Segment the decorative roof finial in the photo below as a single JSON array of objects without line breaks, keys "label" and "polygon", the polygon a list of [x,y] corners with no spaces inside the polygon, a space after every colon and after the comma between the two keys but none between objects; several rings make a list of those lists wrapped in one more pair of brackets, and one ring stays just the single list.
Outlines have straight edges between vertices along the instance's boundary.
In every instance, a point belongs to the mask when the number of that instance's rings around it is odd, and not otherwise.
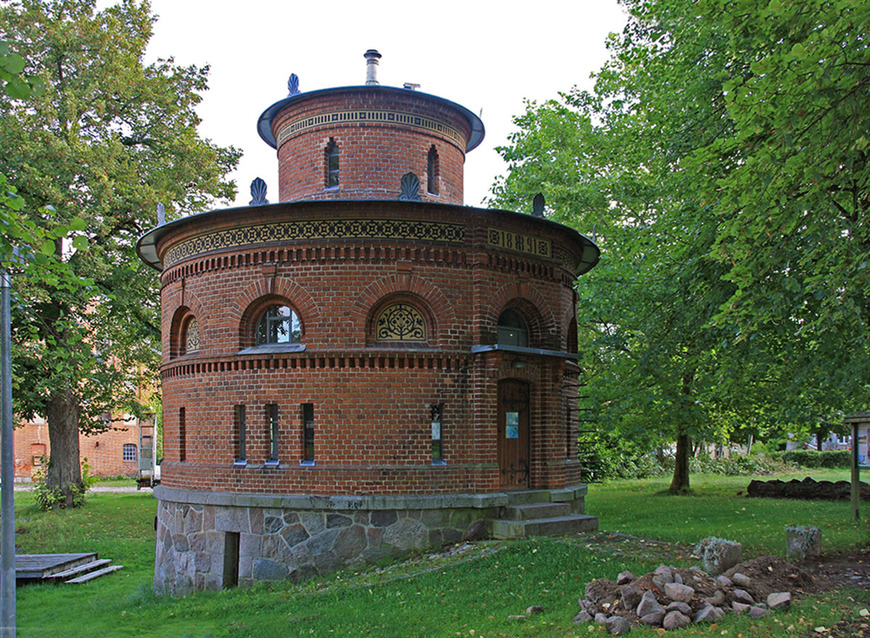
[{"label": "decorative roof finial", "polygon": [[165,212],[165,207],[163,203],[157,203],[157,217],[158,225],[162,225],[166,223]]},{"label": "decorative roof finial", "polygon": [[251,182],[251,191],[252,199],[249,204],[251,206],[256,206],[265,205],[269,203],[266,198],[267,186],[264,180],[258,177]]},{"label": "decorative roof finial", "polygon": [[379,83],[377,79],[377,71],[379,63],[379,59],[383,56],[375,49],[370,49],[365,52],[364,56],[367,62],[366,75],[366,85],[378,85]]},{"label": "decorative roof finial", "polygon": [[544,217],[545,199],[542,193],[537,193],[533,199],[533,206],[532,215],[536,217]]},{"label": "decorative roof finial", "polygon": [[300,93],[299,84],[299,80],[298,76],[294,73],[292,73],[289,78],[288,83],[289,97]]}]

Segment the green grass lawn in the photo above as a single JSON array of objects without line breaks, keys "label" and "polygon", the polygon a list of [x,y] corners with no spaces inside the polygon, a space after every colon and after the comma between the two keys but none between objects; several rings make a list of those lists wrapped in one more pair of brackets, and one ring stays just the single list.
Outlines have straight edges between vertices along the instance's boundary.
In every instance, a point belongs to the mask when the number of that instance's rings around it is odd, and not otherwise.
[{"label": "green grass lawn", "polygon": [[[639,574],[655,568],[658,563],[589,549],[583,537],[480,543],[454,556],[424,556],[392,566],[341,573],[299,585],[281,583],[221,592],[204,592],[178,598],[158,597],[151,593],[156,502],[149,493],[101,493],[89,495],[86,507],[77,511],[44,513],[37,510],[29,493],[16,493],[18,544],[20,553],[95,551],[124,565],[125,569],[82,586],[42,585],[18,588],[18,637],[148,636],[177,638],[303,636],[604,636],[598,627],[570,623],[586,584],[595,578],[612,577],[626,568]],[[692,476],[694,496],[666,496],[667,480],[626,481],[590,486],[588,511],[601,517],[601,530],[690,545],[713,534],[743,542],[748,554],[782,553],[786,524],[815,524],[823,529],[825,549],[843,549],[866,542],[868,527],[848,521],[848,504],[751,499],[739,495],[750,479]],[[870,605],[867,592],[804,598],[788,612],[753,623],[733,616],[716,625],[684,629],[679,635],[753,637],[772,636],[806,636]],[[545,613],[522,620],[510,619],[532,605],[542,605]],[[636,628],[631,636],[657,636],[654,630]]]}]

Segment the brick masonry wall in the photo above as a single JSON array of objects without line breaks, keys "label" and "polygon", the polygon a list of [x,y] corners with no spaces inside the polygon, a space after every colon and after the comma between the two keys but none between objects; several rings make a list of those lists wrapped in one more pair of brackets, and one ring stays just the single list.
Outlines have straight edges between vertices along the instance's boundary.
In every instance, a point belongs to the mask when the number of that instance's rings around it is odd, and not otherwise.
[{"label": "brick masonry wall", "polygon": [[[567,428],[576,432],[576,415],[566,403],[577,376],[563,359],[530,355],[469,355],[472,345],[495,343],[497,318],[505,307],[515,307],[528,320],[531,347],[564,352],[568,341],[567,328],[574,316],[572,236],[560,227],[531,218],[465,208],[399,203],[335,202],[328,205],[295,204],[248,210],[250,215],[199,225],[164,242],[164,252],[207,233],[228,233],[252,223],[277,224],[321,219],[327,210],[331,221],[363,222],[387,217],[405,225],[435,222],[461,228],[464,241],[426,242],[398,236],[374,240],[300,239],[258,248],[246,246],[176,261],[163,274],[164,485],[245,493],[440,493],[499,490],[499,469],[495,459],[496,389],[498,378],[526,378],[532,390],[532,487],[558,487],[579,478],[579,468],[567,461]],[[269,303],[288,303],[300,316],[305,352],[239,352],[252,345],[256,318]],[[397,300],[414,304],[428,320],[429,338],[425,344],[377,343],[371,324],[379,309]],[[550,257],[544,258],[494,247],[487,243],[490,228],[550,242]],[[432,464],[430,405],[444,404],[444,465]],[[302,404],[314,405],[316,462],[302,465]],[[247,464],[236,464],[234,406],[245,405],[247,420]],[[266,408],[277,404],[279,464],[269,464]],[[197,352],[181,355],[185,321],[195,316],[201,338]],[[181,461],[180,414],[184,409],[184,457]],[[479,371],[474,359],[493,360]]]},{"label": "brick masonry wall", "polygon": [[[92,476],[137,476],[138,464],[136,460],[123,461],[123,445],[128,444],[135,445],[138,459],[138,450],[139,434],[138,425],[130,425],[121,420],[112,422],[112,428],[103,433],[80,436],[80,459],[87,460]],[[34,471],[38,468],[39,457],[50,454],[50,445],[47,425],[41,418],[15,428],[14,434],[15,462],[15,479],[26,480],[32,479]]]},{"label": "brick masonry wall", "polygon": [[[383,87],[351,87],[340,91],[305,96],[287,105],[272,121],[273,134],[278,142],[279,179],[279,201],[331,199],[397,199],[400,192],[400,179],[408,172],[414,172],[421,181],[420,194],[423,201],[463,204],[463,170],[466,144],[471,133],[468,122],[458,110],[423,94]],[[326,150],[331,142],[338,147],[340,168],[338,187],[327,188]],[[434,185],[427,182],[428,155],[433,147],[438,154],[438,180]],[[381,118],[340,120],[342,116],[359,112],[380,114]],[[298,124],[320,117],[320,123],[302,127]],[[435,124],[435,128],[415,125],[415,121]],[[411,123],[400,122],[401,116],[410,116]]]}]

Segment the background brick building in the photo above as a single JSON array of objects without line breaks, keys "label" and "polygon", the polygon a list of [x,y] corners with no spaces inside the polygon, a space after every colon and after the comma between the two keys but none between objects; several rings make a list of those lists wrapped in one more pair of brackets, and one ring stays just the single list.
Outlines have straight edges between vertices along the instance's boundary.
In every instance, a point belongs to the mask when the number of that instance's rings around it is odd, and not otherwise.
[{"label": "background brick building", "polygon": [[[91,475],[103,477],[116,476],[136,476],[138,472],[140,433],[142,425],[151,430],[151,421],[142,422],[136,417],[126,415],[111,422],[111,429],[99,434],[80,435],[80,457],[88,463]],[[42,419],[36,419],[14,429],[15,475],[16,481],[30,481],[42,462],[50,453],[50,446],[47,423]]]},{"label": "background brick building", "polygon": [[162,273],[164,453],[155,566],[155,587],[173,592],[308,575],[468,538],[554,533],[597,526],[597,519],[586,515],[577,451],[576,278],[598,263],[598,248],[574,230],[537,216],[462,206],[463,161],[484,135],[481,119],[457,104],[413,90],[378,86],[374,72],[379,54],[369,51],[367,85],[296,93],[267,108],[258,121],[261,137],[278,151],[280,203],[268,205],[262,184],[254,181],[251,206],[209,212],[162,224],[139,239],[139,255]]}]

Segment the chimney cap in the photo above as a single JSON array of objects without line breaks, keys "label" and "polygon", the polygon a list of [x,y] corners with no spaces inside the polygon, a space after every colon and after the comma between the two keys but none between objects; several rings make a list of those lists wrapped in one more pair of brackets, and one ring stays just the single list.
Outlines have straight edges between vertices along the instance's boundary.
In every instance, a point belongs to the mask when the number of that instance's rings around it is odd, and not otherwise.
[{"label": "chimney cap", "polygon": [[378,85],[379,83],[377,79],[377,68],[379,64],[379,59],[383,56],[375,49],[368,49],[364,55],[366,62],[366,85]]}]

